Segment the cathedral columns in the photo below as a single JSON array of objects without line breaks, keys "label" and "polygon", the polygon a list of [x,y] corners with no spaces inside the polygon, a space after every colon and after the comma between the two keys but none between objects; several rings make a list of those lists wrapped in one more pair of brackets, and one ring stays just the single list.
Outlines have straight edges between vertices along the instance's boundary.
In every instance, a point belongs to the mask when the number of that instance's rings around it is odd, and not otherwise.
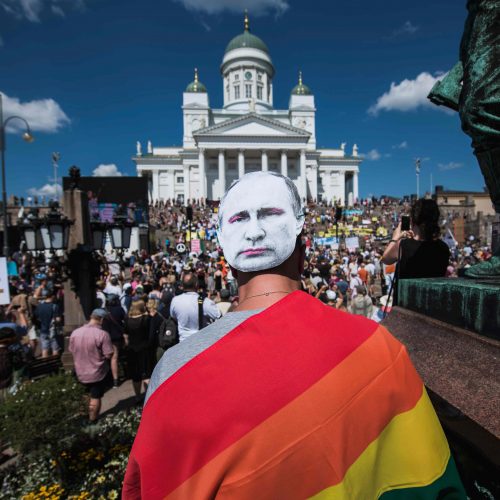
[{"label": "cathedral columns", "polygon": [[190,191],[190,166],[188,165],[184,165],[184,203],[187,203],[191,196]]},{"label": "cathedral columns", "polygon": [[155,201],[159,200],[159,171],[153,171],[152,174],[152,197],[154,201]]},{"label": "cathedral columns", "polygon": [[346,189],[345,175],[345,171],[340,171],[339,173],[341,190],[340,199],[341,205],[344,206],[346,205],[345,195]]},{"label": "cathedral columns", "polygon": [[241,178],[245,173],[245,162],[244,151],[245,150],[241,149],[238,152],[238,177]]},{"label": "cathedral columns", "polygon": [[218,159],[218,164],[219,190],[220,197],[221,199],[226,190],[226,182],[225,159],[225,150],[219,150]]},{"label": "cathedral columns", "polygon": [[305,150],[301,150],[300,153],[300,196],[307,199],[307,188],[306,167],[306,157]]},{"label": "cathedral columns", "polygon": [[267,172],[268,170],[268,157],[267,152],[266,150],[262,150],[261,153],[261,167],[263,172]]},{"label": "cathedral columns", "polygon": [[355,171],[353,173],[353,191],[354,203],[357,203],[359,197],[358,184],[358,173],[359,172]]},{"label": "cathedral columns", "polygon": [[206,189],[206,182],[205,159],[205,149],[201,148],[199,151],[199,196],[202,198],[206,198],[207,194]]},{"label": "cathedral columns", "polygon": [[281,174],[284,176],[288,176],[287,156],[287,152],[284,150],[282,151],[281,152]]},{"label": "cathedral columns", "polygon": [[315,164],[311,166],[312,183],[311,184],[311,197],[315,200],[317,201],[318,197],[318,166],[319,165]]}]

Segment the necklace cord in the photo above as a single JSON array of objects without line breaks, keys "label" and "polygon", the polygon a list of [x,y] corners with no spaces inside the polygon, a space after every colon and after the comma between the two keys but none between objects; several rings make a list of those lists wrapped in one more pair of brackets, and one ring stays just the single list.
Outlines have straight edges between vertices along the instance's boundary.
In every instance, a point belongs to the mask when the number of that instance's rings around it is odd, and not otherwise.
[{"label": "necklace cord", "polygon": [[292,292],[288,291],[267,291],[269,292],[265,292],[253,295],[245,298],[243,301],[239,302],[239,305],[243,304],[246,301],[252,298],[260,296],[268,296],[272,294],[281,293],[288,294]]}]

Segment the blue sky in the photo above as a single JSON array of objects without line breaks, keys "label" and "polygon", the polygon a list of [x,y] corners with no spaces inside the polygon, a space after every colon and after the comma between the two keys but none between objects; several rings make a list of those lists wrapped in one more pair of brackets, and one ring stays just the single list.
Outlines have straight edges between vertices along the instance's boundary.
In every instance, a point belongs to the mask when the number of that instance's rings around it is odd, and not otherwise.
[{"label": "blue sky", "polygon": [[251,31],[267,43],[276,69],[274,81],[274,107],[285,109],[299,69],[315,95],[317,110],[317,142],[319,147],[339,147],[345,141],[349,152],[355,142],[367,158],[361,165],[360,196],[415,193],[414,158],[422,158],[421,189],[429,190],[431,172],[434,185],[441,184],[450,189],[483,190],[484,181],[471,150],[469,138],[461,131],[458,116],[426,103],[425,95],[437,76],[450,69],[458,59],[458,49],[466,15],[465,1],[439,0],[430,3],[401,0],[368,0],[300,2],[293,0],[0,0],[0,91],[5,94],[4,111],[24,115],[33,126],[37,140],[31,144],[23,143],[19,131],[11,130],[7,138],[7,186],[9,194],[50,193],[48,184],[52,176],[51,152],[61,152],[59,175],[67,173],[68,167],[76,163],[85,175],[115,171],[127,175],[136,175],[132,158],[137,140],[157,146],[181,145],[182,139],[182,92],[193,77],[193,67],[199,67],[200,80],[207,86],[212,107],[222,106],[222,86],[219,68],[227,42],[243,30],[243,9],[249,9]]}]

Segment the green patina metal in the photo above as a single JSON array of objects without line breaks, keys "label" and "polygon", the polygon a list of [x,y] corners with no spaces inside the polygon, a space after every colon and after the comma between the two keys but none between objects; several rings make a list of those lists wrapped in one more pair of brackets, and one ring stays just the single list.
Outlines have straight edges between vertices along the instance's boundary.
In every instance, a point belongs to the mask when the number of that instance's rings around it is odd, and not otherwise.
[{"label": "green patina metal", "polygon": [[493,338],[500,339],[500,279],[498,283],[474,281],[469,279],[455,278],[431,278],[427,279],[410,279],[400,280],[398,287],[399,306],[424,314],[428,316]]},{"label": "green patina metal", "polygon": [[230,51],[241,48],[252,48],[257,49],[269,54],[268,46],[258,37],[250,33],[248,13],[245,10],[244,27],[244,32],[241,34],[233,38],[229,43],[226,48],[225,53],[228,53]]},{"label": "green patina metal", "polygon": [[185,92],[198,93],[207,93],[207,89],[203,83],[199,81],[198,76],[198,72],[197,68],[195,68],[194,73],[194,81],[189,84],[186,88]]},{"label": "green patina metal", "polygon": [[298,84],[292,89],[291,94],[294,95],[312,95],[312,91],[311,90],[307,85],[303,84],[302,77],[302,73],[303,72],[299,71],[299,75]]},{"label": "green patina metal", "polygon": [[[471,137],[473,148],[496,212],[500,215],[500,0],[468,0],[467,5],[468,13],[460,48],[460,60],[443,80],[435,85],[428,97],[435,104],[446,106],[459,112],[463,131]],[[473,267],[467,271],[466,276],[473,278],[485,276],[500,276],[500,243],[493,249],[494,255],[490,261]]]},{"label": "green patina metal", "polygon": [[461,62],[458,62],[447,74],[443,79],[436,82],[428,96],[428,97],[435,105],[442,105],[459,112],[459,104],[460,94],[462,90],[463,66]]},{"label": "green patina metal", "polygon": [[252,48],[257,49],[269,54],[269,50],[267,46],[260,38],[245,30],[243,33],[235,37],[230,41],[225,50],[225,53],[229,52],[229,51],[241,48]]}]

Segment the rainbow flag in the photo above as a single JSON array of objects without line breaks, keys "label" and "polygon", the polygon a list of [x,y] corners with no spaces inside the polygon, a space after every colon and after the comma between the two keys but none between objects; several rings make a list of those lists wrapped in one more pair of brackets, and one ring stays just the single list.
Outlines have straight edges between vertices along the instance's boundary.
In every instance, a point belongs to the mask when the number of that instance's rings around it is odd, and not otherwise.
[{"label": "rainbow flag", "polygon": [[153,393],[145,406],[141,424],[131,452],[123,489],[123,498],[196,500],[214,497],[233,500],[288,499],[314,499],[443,498],[446,492],[453,498],[466,498],[445,437],[422,382],[402,345],[381,326],[362,317],[342,313],[301,292],[295,292],[261,313],[251,317],[183,366]]}]

